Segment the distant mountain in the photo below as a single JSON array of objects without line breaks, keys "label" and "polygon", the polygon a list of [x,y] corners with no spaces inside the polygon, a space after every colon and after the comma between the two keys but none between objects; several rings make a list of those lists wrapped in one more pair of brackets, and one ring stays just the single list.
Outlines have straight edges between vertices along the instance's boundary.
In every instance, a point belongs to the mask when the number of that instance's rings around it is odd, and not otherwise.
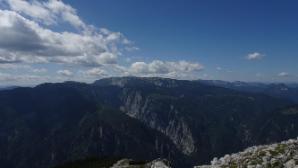
[{"label": "distant mountain", "polygon": [[43,84],[33,88],[18,88],[6,91],[0,91],[0,164],[7,168],[46,168],[72,161],[92,157],[129,158],[139,160],[152,160],[158,158],[165,158],[172,162],[174,167],[188,167],[208,162],[214,157],[242,150],[249,146],[280,141],[298,136],[298,119],[284,114],[294,115],[292,111],[280,114],[280,110],[291,108],[296,109],[291,100],[274,97],[261,93],[244,92],[194,81],[178,80],[159,78],[148,78],[125,77],[121,78],[107,78],[96,81],[92,84],[88,84],[73,82],[68,82],[56,84]]},{"label": "distant mountain", "polygon": [[263,83],[245,82],[235,81],[237,82],[230,82],[214,80],[199,80],[198,82],[200,83],[227,88],[235,90],[240,91],[255,93],[260,93],[272,96],[274,97],[288,99],[298,103],[298,84],[293,83],[291,84],[275,83],[267,84]]},{"label": "distant mountain", "polygon": [[279,168],[283,168],[281,167],[290,168],[294,168],[298,166],[298,139],[292,139],[290,140],[281,142],[281,143],[272,144],[268,145],[258,146],[251,147],[242,152],[229,155],[225,155],[224,157],[220,158],[215,158],[211,161],[211,165],[199,166],[195,166],[195,168],[223,168],[230,167],[228,168],[249,167],[272,168],[270,167]]},{"label": "distant mountain", "polygon": [[5,90],[11,90],[19,87],[17,86],[6,86],[8,87],[3,86],[1,88],[0,86],[0,91]]}]

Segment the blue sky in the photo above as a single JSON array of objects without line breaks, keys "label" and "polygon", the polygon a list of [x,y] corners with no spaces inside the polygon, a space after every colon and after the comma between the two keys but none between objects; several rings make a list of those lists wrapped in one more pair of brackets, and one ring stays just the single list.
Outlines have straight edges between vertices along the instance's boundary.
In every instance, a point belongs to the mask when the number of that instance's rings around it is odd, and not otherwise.
[{"label": "blue sky", "polygon": [[[10,18],[17,17],[13,13],[28,20],[23,23],[22,19],[12,24],[16,30],[0,36],[17,35],[22,27],[16,27],[29,21],[34,22],[44,29],[60,34],[55,40],[63,44],[59,47],[49,42],[50,38],[36,28],[30,27],[40,41],[42,47],[35,44],[22,45],[16,48],[9,45],[19,46],[19,37],[13,37],[14,41],[10,42],[0,42],[0,62],[5,65],[0,66],[0,78],[8,83],[27,84],[48,81],[56,81],[73,80],[89,82],[102,77],[131,75],[138,76],[157,76],[184,79],[210,79],[273,82],[298,82],[298,66],[296,66],[298,59],[298,2],[294,0],[274,0],[270,1],[262,0],[162,0],[128,0],[124,1],[116,0],[101,0],[89,2],[82,0],[66,0],[58,3],[54,0],[46,1],[27,1],[27,5],[16,0],[1,0],[0,7],[3,13],[0,17]],[[73,36],[80,35],[82,39],[89,39],[80,46],[80,41]],[[62,32],[74,33],[72,37],[67,36]],[[27,66],[25,71],[16,67]],[[28,74],[33,80],[24,79]],[[27,57],[18,59],[26,53]],[[10,54],[14,59],[8,59]],[[28,51],[24,52],[23,48],[27,48]],[[33,8],[37,12],[30,12]],[[1,59],[1,54],[6,56]],[[16,68],[4,68],[13,66]]]}]

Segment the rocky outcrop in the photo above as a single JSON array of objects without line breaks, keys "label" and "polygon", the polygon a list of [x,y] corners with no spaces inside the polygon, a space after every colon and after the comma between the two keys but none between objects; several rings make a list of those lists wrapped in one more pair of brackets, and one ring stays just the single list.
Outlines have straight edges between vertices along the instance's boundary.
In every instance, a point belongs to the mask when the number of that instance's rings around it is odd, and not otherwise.
[{"label": "rocky outcrop", "polygon": [[131,159],[122,159],[115,163],[111,168],[171,168],[169,163],[170,162],[164,159],[157,159],[150,162],[141,162],[135,161]]},{"label": "rocky outcrop", "polygon": [[287,141],[282,141],[284,142],[269,145],[257,146],[252,147],[248,148],[242,152],[229,155],[225,155],[224,157],[220,158],[215,158],[211,161],[211,165],[195,166],[195,168],[224,168],[228,167],[233,168],[280,168],[284,167],[287,168],[298,168],[298,138],[296,139],[291,139]]}]

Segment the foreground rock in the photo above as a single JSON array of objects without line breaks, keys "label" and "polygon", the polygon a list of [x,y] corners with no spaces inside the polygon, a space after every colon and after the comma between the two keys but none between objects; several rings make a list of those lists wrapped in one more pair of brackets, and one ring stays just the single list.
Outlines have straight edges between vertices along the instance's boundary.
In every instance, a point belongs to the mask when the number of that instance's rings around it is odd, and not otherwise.
[{"label": "foreground rock", "polygon": [[224,167],[235,168],[273,168],[280,168],[284,167],[289,168],[298,168],[298,139],[293,139],[275,144],[260,146],[256,146],[248,148],[242,152],[230,155],[226,155],[219,159],[215,158],[211,161],[211,165],[195,166],[195,168],[220,168]]},{"label": "foreground rock", "polygon": [[129,159],[122,159],[115,163],[111,168],[170,168],[170,165],[168,161],[164,159],[157,159],[150,162],[139,162]]}]

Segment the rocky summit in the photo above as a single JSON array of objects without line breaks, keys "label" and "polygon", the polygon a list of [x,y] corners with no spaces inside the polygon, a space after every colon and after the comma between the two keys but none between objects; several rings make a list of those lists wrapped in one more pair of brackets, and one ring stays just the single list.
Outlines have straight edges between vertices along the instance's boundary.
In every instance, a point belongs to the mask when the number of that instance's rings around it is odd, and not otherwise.
[{"label": "rocky summit", "polygon": [[233,168],[284,168],[282,167],[289,168],[298,168],[298,138],[296,139],[291,139],[287,141],[282,141],[284,142],[269,145],[257,146],[252,147],[248,148],[242,152],[229,155],[225,155],[224,157],[220,158],[215,158],[211,161],[211,165],[195,166],[195,168],[228,168],[226,167]]}]

